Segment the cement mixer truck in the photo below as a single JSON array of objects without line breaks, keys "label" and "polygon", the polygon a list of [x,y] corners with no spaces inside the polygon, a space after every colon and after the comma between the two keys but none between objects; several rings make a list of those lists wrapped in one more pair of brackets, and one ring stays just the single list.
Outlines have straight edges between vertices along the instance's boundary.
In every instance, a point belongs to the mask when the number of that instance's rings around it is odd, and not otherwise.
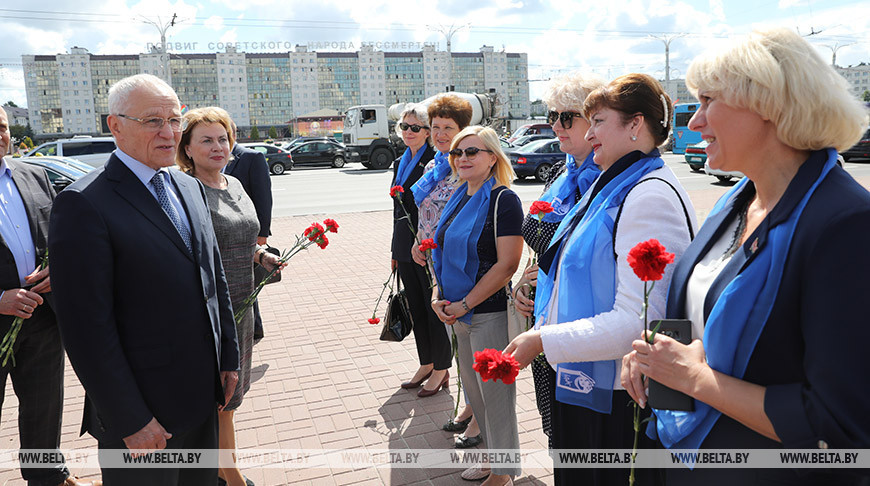
[{"label": "cement mixer truck", "polygon": [[[347,111],[344,125],[343,142],[346,147],[347,161],[352,162],[360,162],[368,169],[387,169],[398,156],[406,149],[395,129],[398,119],[405,107],[406,103],[397,103],[388,108],[383,105],[363,105],[350,107]],[[473,110],[471,124],[491,125],[497,120],[493,117],[497,110],[495,94],[479,94],[451,92],[471,103]],[[437,95],[420,102],[427,107]]]}]

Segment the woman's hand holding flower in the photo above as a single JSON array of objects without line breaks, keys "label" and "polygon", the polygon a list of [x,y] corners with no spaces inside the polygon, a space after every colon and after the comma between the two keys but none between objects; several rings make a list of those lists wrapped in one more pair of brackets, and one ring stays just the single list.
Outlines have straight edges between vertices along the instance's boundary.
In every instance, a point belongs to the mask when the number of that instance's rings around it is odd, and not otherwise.
[{"label": "woman's hand holding flower", "polygon": [[624,357],[621,378],[622,385],[641,406],[645,406],[646,394],[642,376],[646,376],[668,387],[692,396],[697,384],[707,376],[712,374],[712,369],[707,365],[703,345],[700,339],[693,340],[691,344],[685,345],[665,335],[656,333],[651,344],[646,342],[643,338],[633,341],[632,345],[633,351]]},{"label": "woman's hand holding flower", "polygon": [[540,330],[530,330],[520,334],[510,342],[503,352],[513,356],[517,361],[522,369],[529,365],[537,356],[543,352],[543,345]]},{"label": "woman's hand holding flower", "polygon": [[261,258],[264,268],[270,271],[274,269],[276,266],[279,267],[276,273],[280,273],[281,270],[287,266],[287,262],[281,262],[280,257],[277,255],[265,251]]}]

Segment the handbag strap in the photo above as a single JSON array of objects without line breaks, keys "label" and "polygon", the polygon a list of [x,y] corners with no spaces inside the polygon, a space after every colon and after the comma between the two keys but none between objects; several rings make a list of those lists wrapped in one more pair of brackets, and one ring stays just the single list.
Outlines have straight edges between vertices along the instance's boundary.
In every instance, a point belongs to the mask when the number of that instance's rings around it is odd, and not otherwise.
[{"label": "handbag strap", "polygon": [[[498,212],[498,207],[500,198],[503,193],[507,188],[505,186],[497,195],[495,201],[493,213],[494,241],[496,248],[496,256],[497,254],[497,242],[498,234],[497,230]],[[508,301],[512,300],[511,282],[510,279],[504,288],[507,295]]]}]

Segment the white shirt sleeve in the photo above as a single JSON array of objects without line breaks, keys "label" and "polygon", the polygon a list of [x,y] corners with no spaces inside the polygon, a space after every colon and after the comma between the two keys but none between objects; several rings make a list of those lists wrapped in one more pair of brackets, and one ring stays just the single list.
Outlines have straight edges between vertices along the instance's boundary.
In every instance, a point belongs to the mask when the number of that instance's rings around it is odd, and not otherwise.
[{"label": "white shirt sleeve", "polygon": [[[639,338],[644,327],[640,314],[643,301],[644,283],[637,277],[627,261],[628,252],[638,243],[655,238],[679,259],[691,241],[684,210],[674,191],[661,181],[648,181],[631,192],[624,203],[616,233],[617,275],[617,291],[613,310],[587,318],[540,327],[544,349],[549,363],[617,360],[621,366],[621,357],[631,351],[631,342]],[[664,317],[668,289],[674,265],[667,265],[663,279],[655,283],[649,302],[648,318],[649,322]],[[664,168],[653,172],[647,177],[660,177],[669,181],[678,189],[688,210],[693,229],[696,225],[694,211],[691,202],[669,169]],[[558,292],[582,292],[583,290],[567,286]],[[619,383],[619,368],[615,379]]]}]

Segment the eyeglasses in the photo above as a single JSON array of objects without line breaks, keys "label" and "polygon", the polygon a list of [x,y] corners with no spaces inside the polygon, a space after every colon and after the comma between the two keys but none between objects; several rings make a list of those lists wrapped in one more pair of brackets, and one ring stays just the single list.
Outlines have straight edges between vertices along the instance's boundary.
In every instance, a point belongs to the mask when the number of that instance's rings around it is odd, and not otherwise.
[{"label": "eyeglasses", "polygon": [[429,130],[428,129],[430,128],[426,126],[416,125],[417,124],[410,125],[406,123],[403,122],[399,124],[399,125],[402,131],[407,131],[409,128],[412,132],[417,133],[421,131],[419,130],[425,129]]},{"label": "eyeglasses", "polygon": [[182,117],[173,117],[166,119],[159,117],[139,118],[130,116],[123,114],[118,114],[117,116],[138,122],[148,129],[153,131],[157,131],[161,130],[167,121],[172,131],[178,132],[182,131]]},{"label": "eyeglasses", "polygon": [[554,125],[557,120],[560,121],[564,129],[571,129],[573,125],[573,119],[576,117],[583,118],[583,115],[579,113],[567,111],[560,113],[556,111],[549,111],[547,116],[547,120],[550,125]]},{"label": "eyeglasses", "polygon": [[[481,149],[477,147],[471,147],[464,149],[464,152],[467,158],[471,158],[475,156],[480,152],[485,152],[494,153],[490,150],[486,149]],[[456,157],[460,157],[463,153],[462,149],[457,148],[449,151],[449,155]]]}]

